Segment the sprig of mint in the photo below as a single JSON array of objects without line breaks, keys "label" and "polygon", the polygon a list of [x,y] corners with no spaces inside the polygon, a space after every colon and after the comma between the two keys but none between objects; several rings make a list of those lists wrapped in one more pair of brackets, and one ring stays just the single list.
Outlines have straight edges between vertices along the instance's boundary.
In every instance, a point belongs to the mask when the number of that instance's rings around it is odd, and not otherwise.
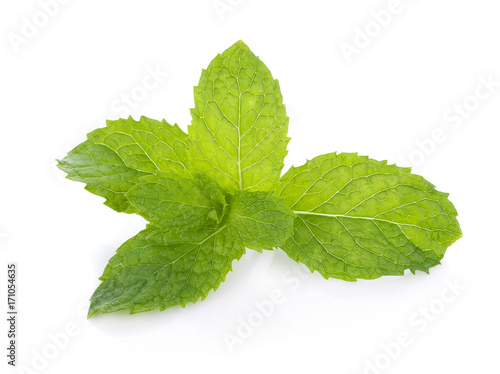
[{"label": "sprig of mint", "polygon": [[403,168],[350,153],[331,153],[316,157],[298,168],[293,167],[281,177],[281,172],[288,142],[288,121],[279,85],[267,68],[240,40],[213,60],[202,74],[199,84],[194,90],[195,104],[188,136],[177,126],[143,117],[138,122],[132,118],[107,121],[107,126],[89,133],[87,140],[72,150],[58,165],[70,179],[85,183],[87,190],[106,199],[105,204],[117,211],[141,215],[149,223],[145,229],[124,243],[110,260],[101,277],[102,282],[91,298],[90,315],[125,310],[135,313],[194,303],[219,287],[232,267],[232,262],[241,258],[247,247],[258,251],[280,247],[291,258],[324,276],[351,281],[377,278],[384,275],[403,275],[405,270],[427,272],[442,259],[448,246],[461,237],[456,211],[447,194],[437,191],[431,183]]}]

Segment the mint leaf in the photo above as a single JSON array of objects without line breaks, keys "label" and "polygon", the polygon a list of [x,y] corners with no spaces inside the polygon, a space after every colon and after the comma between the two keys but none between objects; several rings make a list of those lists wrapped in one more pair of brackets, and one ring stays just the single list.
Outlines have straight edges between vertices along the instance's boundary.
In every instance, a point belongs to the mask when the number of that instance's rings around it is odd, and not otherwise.
[{"label": "mint leaf", "polygon": [[308,266],[311,271],[316,270],[326,278],[333,277],[351,281],[361,278],[371,279],[386,275],[402,275],[405,269],[426,271],[440,262],[447,248],[462,235],[456,218],[457,212],[445,193],[437,191],[433,185],[420,176],[411,174],[409,168],[401,168],[354,154],[340,154],[332,153],[316,157],[300,167],[291,169],[284,175],[276,192],[297,215],[294,225],[294,234],[282,248],[291,258]]},{"label": "mint leaf", "polygon": [[274,197],[268,192],[252,192],[242,191],[235,194],[231,203],[231,210],[229,214],[227,223],[229,234],[234,238],[236,242],[242,245],[256,250],[265,249],[269,250],[282,244],[292,235],[294,214],[289,208],[282,204],[281,199]]},{"label": "mint leaf", "polygon": [[192,123],[188,129],[192,147],[188,155],[193,167],[217,181],[231,193],[238,190],[261,191],[268,190],[279,180],[289,138],[287,136],[288,122],[278,82],[274,79],[266,66],[250,50],[243,42],[239,41],[213,60],[202,74],[199,84],[194,90],[195,98],[195,106],[192,110]]},{"label": "mint leaf", "polygon": [[148,311],[159,308],[161,310],[177,305],[185,307],[188,302],[194,303],[206,297],[211,290],[216,290],[225,279],[228,272],[232,270],[232,261],[241,257],[245,251],[243,247],[235,245],[228,235],[225,227],[204,229],[176,234],[166,232],[156,226],[150,226],[123,244],[109,262],[101,278],[102,282],[91,298],[91,305],[88,314],[89,318],[98,312],[107,313],[122,310],[128,310],[130,314]]},{"label": "mint leaf", "polygon": [[136,209],[138,214],[142,216],[151,223],[164,227],[183,229],[191,229],[198,228],[205,224],[213,226],[221,222],[227,205],[224,195],[217,185],[201,175],[193,178],[171,178],[151,175],[143,177],[125,196]]},{"label": "mint leaf", "polygon": [[288,122],[279,85],[267,68],[240,40],[213,60],[201,76],[198,86],[194,88],[195,104],[188,136],[177,126],[143,117],[138,122],[130,118],[107,122],[107,126],[89,133],[87,140],[71,151],[58,165],[73,180],[85,183],[87,190],[106,199],[105,204],[119,212],[136,213],[149,222],[144,230],[123,244],[105,268],[100,285],[92,296],[89,315],[125,310],[135,313],[181,305],[203,299],[223,282],[235,259],[241,258],[247,247],[258,251],[280,247],[294,260],[323,275],[349,281],[378,278],[383,275],[402,275],[406,269],[426,272],[441,261],[447,248],[461,236],[456,211],[447,194],[437,191],[433,185],[407,168],[401,168],[354,154],[328,154],[317,157],[298,168],[293,167],[280,179],[289,140],[287,136]]},{"label": "mint leaf", "polygon": [[138,122],[130,117],[126,119],[121,119],[114,121],[107,121],[107,126],[90,132],[86,141],[75,148],[62,160],[57,165],[68,174],[66,178],[85,183],[87,190],[106,199],[105,204],[117,211],[131,213],[135,211],[131,206],[125,195],[139,181],[142,176],[153,174],[163,171],[169,173],[185,171],[189,166],[186,154],[188,147],[187,135],[176,125],[172,126],[165,121],[157,121],[142,116]]}]

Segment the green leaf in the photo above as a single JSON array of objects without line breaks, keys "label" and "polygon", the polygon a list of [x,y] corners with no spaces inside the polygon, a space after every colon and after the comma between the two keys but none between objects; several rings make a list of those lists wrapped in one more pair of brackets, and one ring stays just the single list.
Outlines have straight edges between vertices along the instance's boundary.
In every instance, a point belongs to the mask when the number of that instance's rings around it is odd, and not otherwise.
[{"label": "green leaf", "polygon": [[252,192],[242,191],[236,193],[231,202],[231,210],[228,216],[227,222],[229,233],[235,240],[238,244],[257,250],[266,249],[270,250],[274,247],[282,245],[293,233],[293,222],[295,215],[289,208],[282,203],[281,199],[274,197],[269,192]]},{"label": "green leaf", "polygon": [[177,126],[143,117],[138,122],[130,118],[107,122],[107,127],[90,132],[87,140],[71,151],[58,165],[71,179],[85,183],[87,190],[106,199],[105,204],[120,212],[137,213],[150,222],[146,229],[124,243],[105,268],[100,285],[92,296],[89,315],[125,310],[135,313],[181,305],[203,299],[223,282],[235,259],[241,258],[247,247],[258,251],[280,247],[294,260],[323,275],[351,281],[377,278],[383,275],[402,275],[406,270],[427,272],[442,259],[448,246],[461,236],[456,211],[447,194],[437,191],[433,185],[408,169],[352,154],[328,154],[317,157],[298,168],[293,167],[280,179],[289,140],[287,136],[288,122],[279,85],[267,68],[240,40],[213,60],[202,74],[198,85],[194,89],[195,102],[188,136]]},{"label": "green leaf", "polygon": [[402,275],[405,269],[427,271],[441,260],[447,247],[461,237],[461,230],[456,219],[457,213],[453,205],[447,198],[448,194],[437,191],[433,185],[420,176],[411,174],[409,168],[402,168],[352,154],[340,154],[332,153],[317,157],[298,168],[292,168],[284,175],[276,192],[295,213],[297,217],[294,222],[294,235],[281,247],[293,260],[303,263],[312,271],[316,270],[326,278],[331,277],[352,281],[359,278],[372,279],[385,275]]},{"label": "green leaf", "polygon": [[232,270],[232,261],[240,259],[245,252],[244,247],[238,246],[227,236],[225,226],[218,228],[209,228],[177,234],[169,233],[157,227],[150,226],[123,244],[117,251],[116,255],[111,258],[101,278],[102,282],[91,298],[91,305],[88,314],[89,318],[98,312],[107,313],[122,310],[128,310],[130,314],[148,311],[158,308],[162,310],[177,305],[184,307],[190,302],[194,303],[200,299],[204,299],[211,290],[216,290],[225,279],[228,272]]},{"label": "green leaf", "polygon": [[201,175],[191,178],[172,178],[150,175],[141,178],[140,182],[133,187],[126,195],[127,198],[136,209],[138,213],[151,223],[172,229],[194,229],[206,225],[214,226],[222,221],[227,204],[224,195],[217,185]]},{"label": "green leaf", "polygon": [[96,130],[88,134],[88,139],[75,148],[62,160],[58,164],[59,168],[66,172],[69,179],[85,183],[87,190],[106,199],[105,204],[117,211],[131,213],[135,211],[130,204],[125,195],[139,181],[142,176],[155,174],[161,171],[169,173],[179,173],[187,169],[189,165],[186,154],[188,147],[187,135],[176,125],[172,126],[165,121],[157,121],[142,116],[138,122],[130,117],[126,119],[121,119],[114,121],[107,121],[107,126]]},{"label": "green leaf", "polygon": [[239,190],[258,191],[268,190],[279,180],[289,138],[287,136],[288,122],[278,82],[274,79],[266,66],[250,50],[243,42],[239,41],[213,60],[202,74],[199,84],[194,90],[195,106],[192,110],[192,123],[189,127],[189,135],[192,145],[189,155],[192,166],[217,181],[231,193]]}]

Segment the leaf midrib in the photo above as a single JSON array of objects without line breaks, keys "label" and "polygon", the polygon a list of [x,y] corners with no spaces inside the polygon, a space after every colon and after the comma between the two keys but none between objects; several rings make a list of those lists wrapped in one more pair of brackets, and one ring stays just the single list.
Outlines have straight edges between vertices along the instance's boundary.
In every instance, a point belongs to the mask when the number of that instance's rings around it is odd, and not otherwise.
[{"label": "leaf midrib", "polygon": [[433,231],[431,230],[417,225],[411,224],[400,223],[388,220],[377,218],[366,217],[356,216],[351,216],[343,214],[335,214],[321,213],[305,211],[293,211],[295,214],[300,215],[311,215],[329,217],[338,217],[356,219],[363,219],[367,220],[384,222],[392,224],[399,226],[409,226],[428,231]]}]

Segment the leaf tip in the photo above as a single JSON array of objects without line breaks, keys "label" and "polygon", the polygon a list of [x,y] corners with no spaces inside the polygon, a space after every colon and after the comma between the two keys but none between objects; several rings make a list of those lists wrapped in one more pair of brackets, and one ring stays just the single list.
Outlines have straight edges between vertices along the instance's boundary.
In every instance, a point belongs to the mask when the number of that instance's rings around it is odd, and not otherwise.
[{"label": "leaf tip", "polygon": [[95,305],[91,303],[91,304],[88,311],[87,315],[87,319],[89,319],[91,318],[100,311],[101,311],[101,309],[100,307],[96,307]]},{"label": "leaf tip", "polygon": [[249,49],[249,48],[246,43],[244,43],[241,39],[239,40],[232,45],[235,46],[236,46],[243,49]]}]

